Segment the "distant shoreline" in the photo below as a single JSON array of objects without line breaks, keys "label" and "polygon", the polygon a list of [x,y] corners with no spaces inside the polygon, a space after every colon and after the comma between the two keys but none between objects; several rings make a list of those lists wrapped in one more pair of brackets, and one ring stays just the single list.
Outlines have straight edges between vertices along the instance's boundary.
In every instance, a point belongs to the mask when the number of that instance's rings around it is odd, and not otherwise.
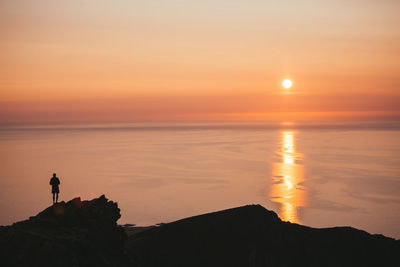
[{"label": "distant shoreline", "polygon": [[376,121],[357,120],[353,121],[330,121],[312,122],[308,121],[294,122],[217,122],[155,122],[141,123],[143,122],[132,123],[128,122],[124,123],[116,122],[110,123],[106,122],[102,123],[92,123],[88,124],[80,123],[57,123],[53,124],[33,123],[4,123],[0,124],[0,131],[16,131],[20,130],[27,131],[61,131],[65,130],[72,131],[115,131],[119,130],[150,131],[160,131],[164,130],[171,131],[211,130],[274,130],[291,129],[308,130],[312,129],[321,130],[328,130],[332,129],[345,130],[400,130],[400,120],[394,120]]}]

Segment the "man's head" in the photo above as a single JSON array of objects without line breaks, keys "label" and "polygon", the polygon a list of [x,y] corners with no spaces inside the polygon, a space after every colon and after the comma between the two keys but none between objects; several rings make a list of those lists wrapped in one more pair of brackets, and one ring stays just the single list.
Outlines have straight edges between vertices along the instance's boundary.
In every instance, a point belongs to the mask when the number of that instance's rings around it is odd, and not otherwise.
[{"label": "man's head", "polygon": [[56,177],[56,173],[53,173],[53,177]]}]

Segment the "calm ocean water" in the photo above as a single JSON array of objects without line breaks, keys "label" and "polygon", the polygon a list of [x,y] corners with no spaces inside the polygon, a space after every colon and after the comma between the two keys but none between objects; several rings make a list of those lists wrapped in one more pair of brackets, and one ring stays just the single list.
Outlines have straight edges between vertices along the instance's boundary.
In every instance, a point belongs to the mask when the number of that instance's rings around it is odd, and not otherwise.
[{"label": "calm ocean water", "polygon": [[282,219],[315,227],[350,226],[400,239],[400,123],[389,123],[377,125],[373,123],[329,124],[304,124],[300,125],[284,124],[249,124],[117,124],[45,126],[1,126],[0,131],[0,196],[0,224],[4,225],[27,218],[51,204],[49,180],[54,171],[61,180],[61,200],[67,200],[79,196],[86,200],[103,194],[118,203],[123,213],[119,223],[134,223],[138,225],[145,225],[172,221],[185,217],[247,204],[258,203],[277,212]]}]

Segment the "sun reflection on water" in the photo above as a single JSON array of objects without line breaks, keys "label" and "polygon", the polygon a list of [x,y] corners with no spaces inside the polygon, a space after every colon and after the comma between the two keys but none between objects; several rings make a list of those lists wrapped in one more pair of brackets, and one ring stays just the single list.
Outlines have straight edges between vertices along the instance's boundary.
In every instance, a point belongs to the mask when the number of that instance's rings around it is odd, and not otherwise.
[{"label": "sun reflection on water", "polygon": [[305,180],[304,175],[304,167],[298,162],[299,158],[299,153],[296,152],[296,132],[292,131],[282,131],[280,139],[280,148],[278,152],[281,162],[273,164],[272,173],[273,183],[270,190],[270,200],[280,204],[280,208],[279,215],[282,220],[296,223],[300,223],[298,213],[298,207],[305,206],[305,200],[306,194],[305,189],[302,183]]}]

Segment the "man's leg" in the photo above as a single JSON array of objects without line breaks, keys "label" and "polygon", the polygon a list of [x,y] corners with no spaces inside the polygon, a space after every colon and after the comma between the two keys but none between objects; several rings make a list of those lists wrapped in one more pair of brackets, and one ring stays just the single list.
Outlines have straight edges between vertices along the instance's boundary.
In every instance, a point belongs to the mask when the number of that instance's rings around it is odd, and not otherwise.
[{"label": "man's leg", "polygon": [[53,205],[55,202],[55,193],[52,193],[53,197],[52,195],[53,201]]},{"label": "man's leg", "polygon": [[58,199],[59,193],[56,193],[56,203],[58,203]]}]

